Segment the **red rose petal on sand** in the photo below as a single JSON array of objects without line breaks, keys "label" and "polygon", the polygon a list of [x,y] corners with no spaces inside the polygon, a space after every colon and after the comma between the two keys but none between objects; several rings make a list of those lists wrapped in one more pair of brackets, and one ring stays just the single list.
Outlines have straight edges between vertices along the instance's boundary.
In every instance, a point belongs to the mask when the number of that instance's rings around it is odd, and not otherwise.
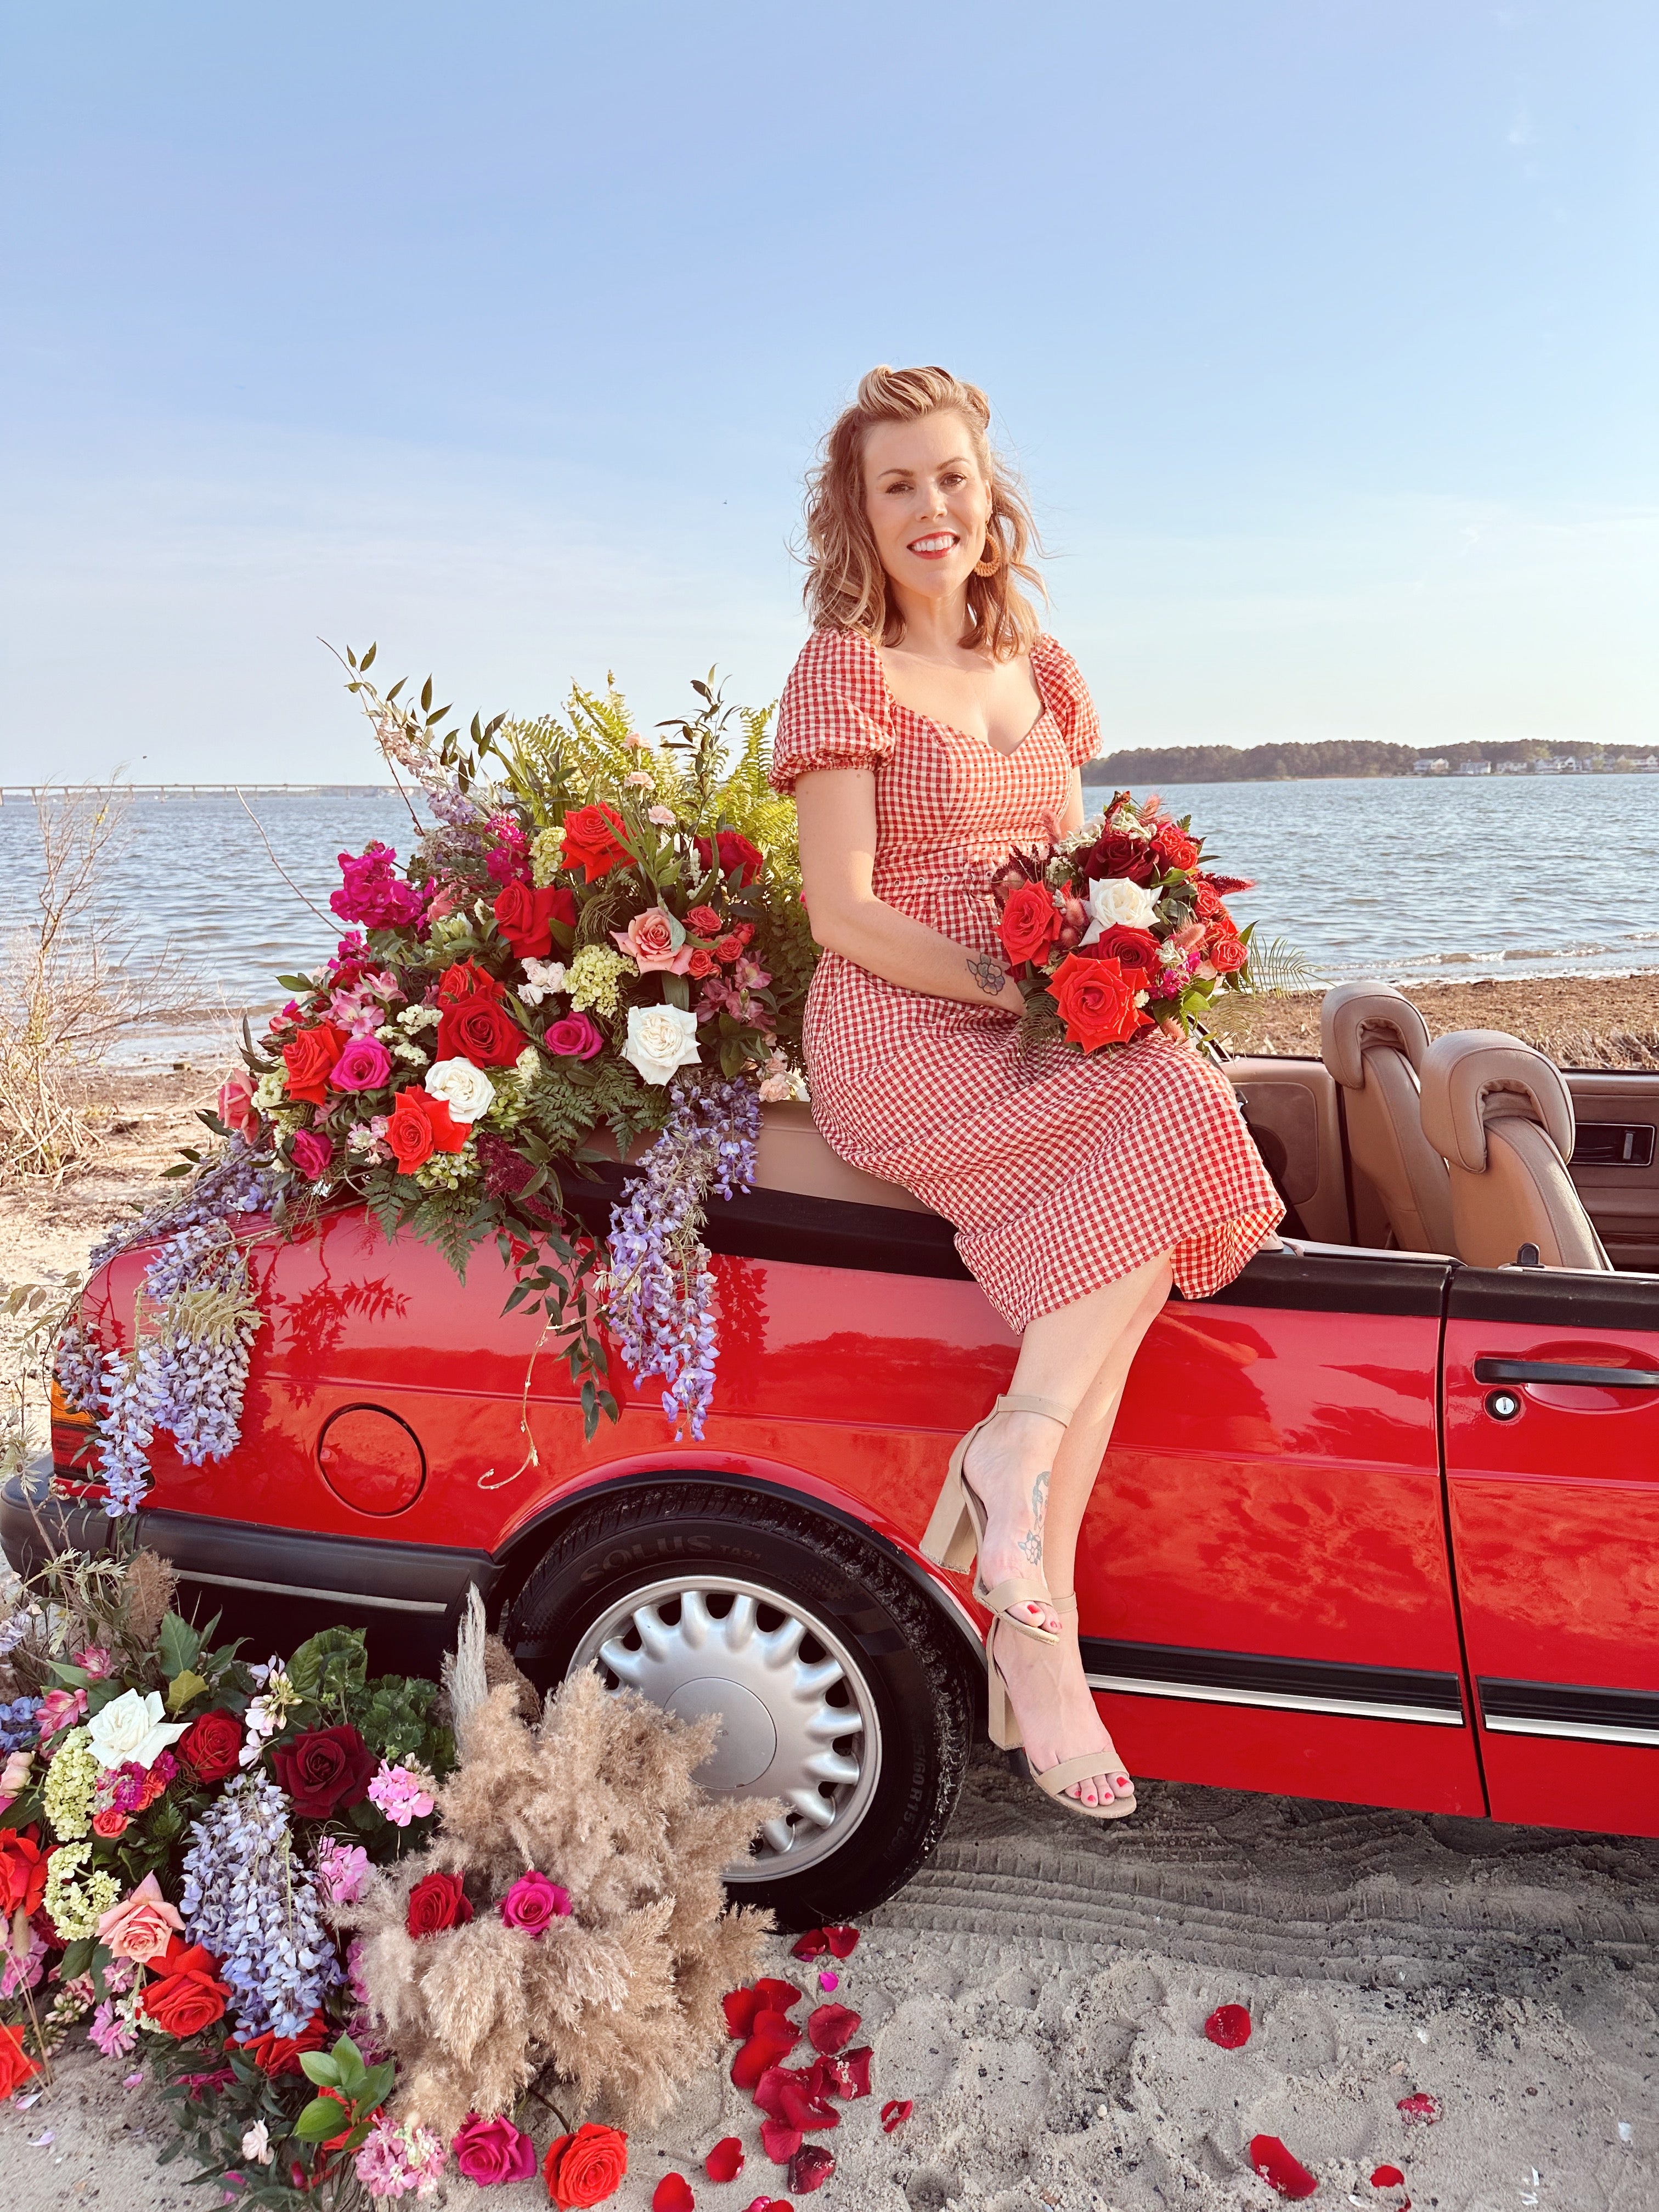
[{"label": "red rose petal on sand", "polygon": [[1404,2185],[1405,2177],[1400,2168],[1386,2163],[1374,2170],[1370,2178],[1371,2186],[1379,2188],[1395,2187]]},{"label": "red rose petal on sand", "polygon": [[652,2197],[652,2212],[694,2212],[695,2201],[692,2191],[685,2178],[678,2172],[670,2172],[663,2177],[657,2185]]},{"label": "red rose petal on sand", "polygon": [[792,1948],[792,1955],[804,1960],[808,1960],[823,1955],[829,1947],[825,1930],[820,1928],[805,1932]]},{"label": "red rose petal on sand", "polygon": [[1316,2177],[1298,2161],[1279,2138],[1265,2136],[1252,2137],[1249,2148],[1250,2166],[1279,2194],[1292,2200],[1310,2197],[1318,2186]]},{"label": "red rose petal on sand", "polygon": [[1397,2101],[1397,2109],[1407,2122],[1426,2125],[1435,2124],[1442,2116],[1442,2109],[1437,2100],[1429,2093],[1415,2093]]},{"label": "red rose petal on sand", "polygon": [[775,2011],[783,2015],[804,1997],[805,1992],[792,1983],[771,1978],[763,1978],[755,1984],[756,1995],[760,2001],[759,2009]]},{"label": "red rose petal on sand", "polygon": [[884,2131],[890,2134],[909,2118],[914,2110],[913,2100],[894,2100],[884,2104],[880,2112],[880,2123]]},{"label": "red rose petal on sand", "polygon": [[789,2185],[799,2194],[811,2193],[822,2187],[836,2171],[836,2160],[832,2154],[820,2147],[808,2144],[801,2147],[789,2164]]},{"label": "red rose petal on sand", "polygon": [[852,1954],[860,1940],[860,1931],[855,1926],[842,1924],[823,1928],[823,1932],[828,1948],[836,1958],[843,1960]]},{"label": "red rose petal on sand", "polygon": [[728,2183],[736,2178],[744,2163],[744,2153],[740,2139],[731,2136],[718,2142],[705,2158],[704,2166],[710,2180],[720,2184]]},{"label": "red rose petal on sand", "polygon": [[757,2015],[753,2032],[737,2055],[731,2070],[731,2078],[735,2087],[752,2091],[763,2073],[787,2056],[799,2039],[802,2031],[775,2011],[763,2011]]},{"label": "red rose petal on sand", "polygon": [[817,2064],[822,2093],[850,2101],[871,2094],[870,2069],[873,2053],[868,2045],[836,2056],[822,2056]]},{"label": "red rose petal on sand", "polygon": [[1212,2043],[1223,2049],[1236,2049],[1243,2046],[1249,2039],[1251,2031],[1251,2019],[1248,2009],[1243,2005],[1230,2003],[1218,2007],[1204,2022],[1203,2033]]},{"label": "red rose petal on sand", "polygon": [[752,2032],[756,2015],[761,2008],[758,1993],[754,1988],[743,1987],[726,1993],[721,2001],[729,2035],[737,2039],[746,2039]]},{"label": "red rose petal on sand", "polygon": [[801,2130],[789,2127],[778,2119],[769,2118],[763,2120],[761,2130],[763,2148],[768,2158],[776,2164],[787,2164],[802,2147],[803,2138]]},{"label": "red rose petal on sand", "polygon": [[843,2049],[861,2026],[861,2016],[840,2004],[826,2003],[816,2008],[807,2019],[806,2033],[814,2049],[823,2053],[835,2053]]}]

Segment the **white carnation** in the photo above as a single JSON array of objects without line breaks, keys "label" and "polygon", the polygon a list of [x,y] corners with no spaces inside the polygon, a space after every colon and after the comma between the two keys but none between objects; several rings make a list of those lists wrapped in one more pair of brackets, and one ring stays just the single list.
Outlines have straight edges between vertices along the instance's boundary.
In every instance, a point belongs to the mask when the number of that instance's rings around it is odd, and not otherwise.
[{"label": "white carnation", "polygon": [[1107,928],[1121,926],[1146,930],[1151,928],[1156,915],[1157,900],[1154,892],[1124,878],[1100,878],[1091,885],[1087,905],[1092,919],[1082,941],[1090,944]]},{"label": "white carnation", "polygon": [[627,1040],[620,1049],[647,1085],[665,1085],[679,1067],[699,1061],[696,1016],[690,1011],[664,1004],[629,1008]]},{"label": "white carnation", "polygon": [[481,1116],[495,1103],[495,1090],[488,1073],[464,1058],[453,1058],[435,1062],[425,1077],[424,1086],[428,1094],[443,1101],[455,1121],[471,1123]]}]

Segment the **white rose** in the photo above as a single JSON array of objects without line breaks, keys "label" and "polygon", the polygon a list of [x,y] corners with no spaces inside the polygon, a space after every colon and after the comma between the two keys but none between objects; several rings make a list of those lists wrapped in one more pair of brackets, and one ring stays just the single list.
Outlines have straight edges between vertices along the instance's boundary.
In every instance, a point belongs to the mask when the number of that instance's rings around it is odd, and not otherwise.
[{"label": "white rose", "polygon": [[159,1691],[143,1694],[131,1689],[103,1707],[88,1723],[88,1739],[100,1766],[109,1771],[131,1762],[148,1771],[162,1752],[185,1733],[188,1723],[167,1723],[163,1721],[163,1701]]},{"label": "white rose", "polygon": [[443,1100],[454,1121],[471,1124],[495,1103],[495,1089],[488,1073],[465,1059],[453,1058],[435,1062],[425,1076],[424,1087],[429,1095]]},{"label": "white rose", "polygon": [[648,1085],[665,1085],[679,1067],[699,1061],[696,1016],[691,1011],[665,1005],[629,1007],[627,1039],[620,1050]]},{"label": "white rose", "polygon": [[1149,930],[1155,918],[1157,901],[1153,892],[1126,878],[1114,878],[1097,880],[1091,887],[1087,904],[1092,919],[1082,941],[1090,944],[1107,928],[1118,926]]}]

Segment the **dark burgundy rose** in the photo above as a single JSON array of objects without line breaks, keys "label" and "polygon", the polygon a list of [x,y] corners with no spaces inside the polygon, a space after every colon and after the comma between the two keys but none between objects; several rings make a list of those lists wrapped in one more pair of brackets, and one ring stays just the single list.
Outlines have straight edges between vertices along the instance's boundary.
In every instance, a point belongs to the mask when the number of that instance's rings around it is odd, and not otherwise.
[{"label": "dark burgundy rose", "polygon": [[275,1748],[270,1757],[278,1781],[290,1797],[294,1811],[302,1818],[325,1819],[365,1799],[377,1763],[356,1728],[348,1723],[307,1732]]},{"label": "dark burgundy rose", "polygon": [[718,854],[719,870],[739,889],[757,880],[764,864],[764,855],[750,840],[736,831],[722,830],[713,842],[705,836],[695,840],[700,865],[707,871]]},{"label": "dark burgundy rose", "polygon": [[1108,878],[1127,879],[1146,887],[1159,878],[1162,872],[1152,842],[1107,830],[1083,857],[1079,872],[1090,881]]}]

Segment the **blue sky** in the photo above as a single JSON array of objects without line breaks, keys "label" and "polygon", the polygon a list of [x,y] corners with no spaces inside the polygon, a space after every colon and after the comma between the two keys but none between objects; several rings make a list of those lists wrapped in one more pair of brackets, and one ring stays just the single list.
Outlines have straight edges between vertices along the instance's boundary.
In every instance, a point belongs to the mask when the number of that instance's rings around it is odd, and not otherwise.
[{"label": "blue sky", "polygon": [[790,540],[811,445],[872,362],[940,361],[984,383],[1045,524],[1054,628],[1083,661],[1111,743],[1324,737],[1659,738],[1658,15],[1646,0],[1297,0],[1034,6],[530,4],[89,4],[9,9],[0,52],[3,699],[0,772],[277,780],[370,773],[373,758],[317,638],[380,645],[382,668],[426,672],[465,706],[533,713],[613,668],[644,720],[673,712],[712,661],[746,700],[775,696],[803,631]]}]

